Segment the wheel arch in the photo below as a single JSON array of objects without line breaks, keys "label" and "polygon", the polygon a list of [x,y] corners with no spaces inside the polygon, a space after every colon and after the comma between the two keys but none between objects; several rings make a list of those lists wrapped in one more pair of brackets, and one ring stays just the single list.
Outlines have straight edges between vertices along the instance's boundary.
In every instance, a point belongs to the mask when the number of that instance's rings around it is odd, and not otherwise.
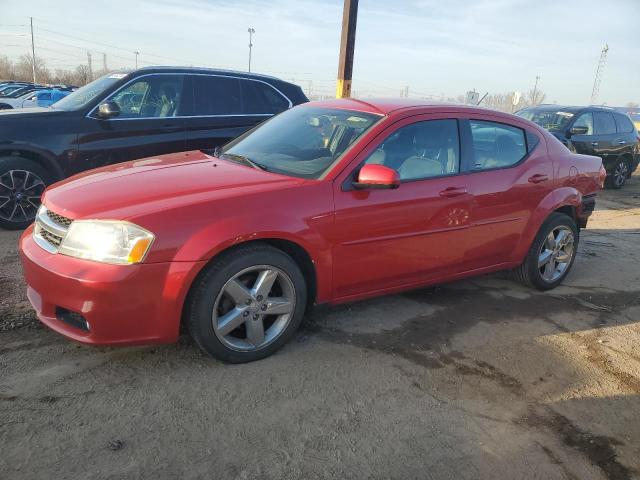
[{"label": "wheel arch", "polygon": [[35,162],[47,171],[50,175],[49,181],[51,183],[64,179],[65,175],[62,169],[56,161],[54,155],[39,148],[25,145],[15,146],[6,145],[8,146],[0,146],[0,157],[17,157],[27,159]]},{"label": "wheel arch", "polygon": [[582,195],[577,189],[570,187],[563,187],[549,193],[539,204],[532,213],[518,244],[514,251],[512,260],[516,262],[523,261],[529,250],[541,226],[550,215],[554,213],[562,213],[567,215],[578,224],[577,217],[577,213],[582,201]]}]

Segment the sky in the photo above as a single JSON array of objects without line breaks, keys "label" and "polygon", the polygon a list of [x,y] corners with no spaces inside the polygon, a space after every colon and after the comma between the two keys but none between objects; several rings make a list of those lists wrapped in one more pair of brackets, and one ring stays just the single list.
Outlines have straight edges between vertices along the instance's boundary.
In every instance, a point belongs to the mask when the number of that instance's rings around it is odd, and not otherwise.
[{"label": "sky", "polygon": [[[597,102],[615,106],[640,101],[640,0],[360,0],[354,62],[353,91],[357,96],[397,96],[408,85],[410,97],[438,96],[455,97],[475,88],[480,94],[531,90],[539,75],[538,89],[546,93],[546,103],[589,104],[600,53],[605,43],[610,47]],[[101,68],[104,52],[109,68],[134,68],[136,50],[140,65],[191,65],[247,70],[249,26],[254,28],[252,70],[292,80],[315,93],[334,95],[337,71],[343,1],[337,0],[59,0],[53,3],[49,0],[0,0],[0,54],[16,58],[30,50],[29,17],[33,17],[36,55],[44,58],[50,68],[70,68],[87,61],[87,51],[91,51],[94,69]]]}]

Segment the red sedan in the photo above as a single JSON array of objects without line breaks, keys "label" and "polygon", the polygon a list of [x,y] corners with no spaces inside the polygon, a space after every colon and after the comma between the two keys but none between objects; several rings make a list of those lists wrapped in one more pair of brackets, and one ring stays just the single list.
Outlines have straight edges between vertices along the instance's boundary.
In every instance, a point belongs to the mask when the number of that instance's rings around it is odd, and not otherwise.
[{"label": "red sedan", "polygon": [[20,244],[29,298],[42,322],[70,338],[88,344],[129,344],[175,342],[183,323],[202,350],[229,362],[245,362],[269,356],[292,337],[309,305],[352,301],[499,270],[513,270],[517,279],[540,290],[556,287],[568,273],[576,256],[580,228],[585,227],[606,174],[598,157],[573,154],[543,128],[515,116],[468,106],[385,100],[376,101],[334,100],[301,105],[277,116],[211,154],[191,152],[141,160],[90,171],[57,184],[46,191],[35,223],[22,236]]}]

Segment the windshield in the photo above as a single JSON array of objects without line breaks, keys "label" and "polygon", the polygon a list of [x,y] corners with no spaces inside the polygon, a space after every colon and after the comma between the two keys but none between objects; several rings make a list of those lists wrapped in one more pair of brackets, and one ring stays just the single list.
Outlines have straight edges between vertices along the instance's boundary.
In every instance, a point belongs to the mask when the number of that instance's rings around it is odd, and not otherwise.
[{"label": "windshield", "polygon": [[218,155],[222,158],[252,164],[265,170],[303,178],[319,178],[340,156],[352,144],[382,116],[346,110],[317,108],[302,106],[284,112],[250,132],[227,144]]},{"label": "windshield", "polygon": [[68,110],[66,111],[76,110],[84,107],[97,96],[123,78],[127,74],[119,73],[112,74],[114,73],[101,77],[73,92],[50,107],[59,110]]},{"label": "windshield", "polygon": [[515,114],[533,122],[548,130],[564,130],[568,123],[574,115],[574,113],[560,110],[536,109],[526,109],[518,112]]}]

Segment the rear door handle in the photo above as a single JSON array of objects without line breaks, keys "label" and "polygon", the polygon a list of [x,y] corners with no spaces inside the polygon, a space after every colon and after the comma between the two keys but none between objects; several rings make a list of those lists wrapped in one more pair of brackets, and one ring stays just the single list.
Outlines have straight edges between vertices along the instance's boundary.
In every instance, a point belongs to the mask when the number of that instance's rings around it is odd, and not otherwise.
[{"label": "rear door handle", "polygon": [[597,142],[591,142],[591,145],[595,147],[596,147],[600,144]]},{"label": "rear door handle", "polygon": [[439,191],[439,196],[448,198],[455,197],[463,195],[467,193],[467,189],[465,188],[450,187],[446,189],[440,192]]},{"label": "rear door handle", "polygon": [[544,182],[548,180],[548,175],[542,174],[536,174],[530,177],[529,176],[528,182],[536,184],[539,183]]}]

